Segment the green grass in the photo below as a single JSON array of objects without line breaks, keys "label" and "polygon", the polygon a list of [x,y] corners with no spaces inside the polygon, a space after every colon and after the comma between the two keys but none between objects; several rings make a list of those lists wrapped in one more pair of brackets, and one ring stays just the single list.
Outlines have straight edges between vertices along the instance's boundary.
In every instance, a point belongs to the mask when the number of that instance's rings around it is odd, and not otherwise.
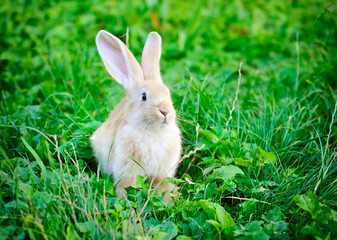
[{"label": "green grass", "polygon": [[[337,239],[337,234],[337,162],[337,82],[336,78],[337,54],[337,4],[324,1],[209,1],[57,1],[4,1],[0,7],[0,79],[1,83],[0,108],[0,227],[0,239],[121,239],[190,239],[194,238],[279,239]],[[161,65],[162,77],[171,90],[183,137],[183,156],[175,180],[182,194],[169,203],[164,202],[161,196],[156,196],[151,185],[139,176],[136,188],[127,188],[128,199],[118,199],[114,191],[114,184],[110,176],[99,174],[88,138],[105,119],[124,94],[122,87],[110,78],[97,52],[94,39],[99,29],[105,29],[125,41],[128,27],[130,49],[139,61],[147,34],[154,30],[161,34],[163,41]],[[241,78],[239,70],[242,61]]]}]

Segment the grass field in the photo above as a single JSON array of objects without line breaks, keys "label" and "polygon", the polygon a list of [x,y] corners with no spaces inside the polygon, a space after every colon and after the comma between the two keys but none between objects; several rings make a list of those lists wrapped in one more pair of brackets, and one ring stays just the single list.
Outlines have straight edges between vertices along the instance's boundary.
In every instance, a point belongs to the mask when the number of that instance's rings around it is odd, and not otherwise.
[{"label": "grass field", "polygon": [[[216,0],[176,1],[171,0],[81,1],[3,0],[0,7],[0,164],[0,239],[212,239],[337,239],[337,77],[337,5],[333,2],[313,0],[281,1]],[[105,119],[124,94],[122,87],[110,78],[96,50],[95,36],[100,29],[106,29],[124,41],[129,28],[129,47],[139,61],[146,36],[151,31],[159,31],[163,40],[161,67],[162,77],[170,88],[183,136],[182,160],[175,179],[170,180],[179,184],[181,196],[173,196],[174,202],[165,203],[143,178],[138,176],[136,188],[127,188],[127,199],[118,199],[114,191],[114,184],[111,177],[100,174],[94,160],[89,137]]]}]

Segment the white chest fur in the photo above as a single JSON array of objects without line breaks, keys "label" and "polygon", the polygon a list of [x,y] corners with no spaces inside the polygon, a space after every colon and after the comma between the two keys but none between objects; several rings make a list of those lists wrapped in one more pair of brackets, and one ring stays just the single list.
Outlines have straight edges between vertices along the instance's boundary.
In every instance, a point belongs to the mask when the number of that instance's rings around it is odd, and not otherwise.
[{"label": "white chest fur", "polygon": [[127,175],[147,175],[151,177],[160,176],[173,176],[179,161],[180,149],[180,142],[176,142],[179,137],[179,130],[174,124],[163,129],[136,129],[129,125],[125,125],[117,134],[115,138],[115,142],[110,156],[109,167],[112,171],[115,178]]}]

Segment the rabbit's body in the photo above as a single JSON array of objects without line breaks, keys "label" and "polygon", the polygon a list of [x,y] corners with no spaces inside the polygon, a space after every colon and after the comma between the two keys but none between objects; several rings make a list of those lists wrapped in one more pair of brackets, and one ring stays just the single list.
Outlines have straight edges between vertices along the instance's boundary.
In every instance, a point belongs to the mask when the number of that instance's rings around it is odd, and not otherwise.
[{"label": "rabbit's body", "polygon": [[[160,185],[165,184],[157,191],[160,193],[166,191],[170,192],[174,186],[166,181],[166,177],[173,177],[178,166],[181,149],[181,142],[180,131],[176,123],[176,115],[168,89],[162,82],[159,69],[160,47],[161,40],[159,35],[155,33],[150,33],[143,52],[142,69],[133,56],[120,40],[105,31],[101,31],[96,39],[99,52],[109,72],[115,80],[123,85],[127,94],[110,114],[107,120],[96,130],[91,139],[96,159],[100,164],[103,173],[112,174],[117,184],[116,192],[120,195],[124,192],[123,188],[135,184],[137,174],[147,176]],[[169,195],[165,194],[165,199],[169,200]]]},{"label": "rabbit's body", "polygon": [[128,122],[128,117],[120,114],[127,100],[125,98],[110,114],[108,119],[103,124],[93,135],[91,139],[96,157],[97,161],[101,161],[101,168],[103,173],[113,174],[116,180],[123,176],[129,176],[146,175],[152,178],[162,178],[162,176],[173,177],[179,160],[180,150],[180,141],[177,141],[177,137],[181,133],[175,124],[170,125],[163,128],[154,128],[150,129],[146,128],[138,127]]}]

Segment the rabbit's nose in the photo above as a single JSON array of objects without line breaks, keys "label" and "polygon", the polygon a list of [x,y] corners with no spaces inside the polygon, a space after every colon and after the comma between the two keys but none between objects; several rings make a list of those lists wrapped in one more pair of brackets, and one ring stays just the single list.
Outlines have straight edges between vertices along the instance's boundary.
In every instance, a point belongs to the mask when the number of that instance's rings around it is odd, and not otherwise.
[{"label": "rabbit's nose", "polygon": [[166,117],[168,113],[168,111],[160,110],[159,110],[162,114],[162,115]]}]

